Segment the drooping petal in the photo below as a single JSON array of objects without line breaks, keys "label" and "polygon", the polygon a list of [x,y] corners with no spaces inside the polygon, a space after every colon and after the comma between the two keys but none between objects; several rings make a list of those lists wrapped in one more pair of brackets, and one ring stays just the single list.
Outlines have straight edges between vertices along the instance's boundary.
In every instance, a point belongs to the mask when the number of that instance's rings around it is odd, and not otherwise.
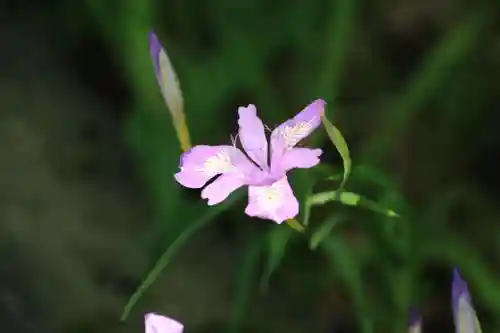
[{"label": "drooping petal", "polygon": [[198,145],[192,148],[181,156],[180,171],[175,175],[175,179],[182,185],[189,188],[201,188],[212,178],[220,174],[231,174],[237,177],[242,177],[246,179],[255,172],[259,171],[257,167],[251,163],[245,155],[238,149],[232,146],[223,145],[217,146]]},{"label": "drooping petal", "polygon": [[182,333],[184,328],[183,324],[182,324],[175,320],[164,316],[153,313],[149,313],[145,315],[145,333]]},{"label": "drooping petal", "polygon": [[207,205],[214,205],[219,203],[223,201],[234,191],[242,186],[246,184],[246,178],[236,175],[230,174],[222,175],[213,182],[203,189],[201,196],[204,199],[208,199]]},{"label": "drooping petal", "polygon": [[416,311],[412,311],[410,314],[410,320],[408,333],[421,333],[422,331],[422,321],[421,317]]},{"label": "drooping petal", "polygon": [[275,159],[271,170],[273,175],[283,174],[292,169],[297,168],[309,168],[313,167],[319,163],[320,161],[319,157],[323,154],[321,149],[297,148],[292,148],[283,154],[281,159]]},{"label": "drooping petal", "polygon": [[311,134],[316,129],[321,125],[321,116],[324,112],[325,105],[325,101],[318,99],[307,106],[293,118],[286,121],[273,130],[271,137],[271,166],[279,161],[284,153],[295,146],[299,142]]},{"label": "drooping petal", "polygon": [[238,121],[239,129],[239,137],[242,145],[248,156],[260,166],[264,170],[268,170],[268,143],[266,137],[263,123],[257,115],[256,107],[252,103],[246,107],[239,107],[238,110],[239,117]]},{"label": "drooping petal", "polygon": [[286,176],[271,185],[267,186],[249,186],[249,202],[244,212],[249,216],[272,220],[279,224],[288,219],[296,217],[299,212],[299,204],[289,184]]},{"label": "drooping petal", "polygon": [[474,309],[468,289],[467,284],[461,277],[457,269],[454,269],[453,273],[452,290],[452,303],[455,328],[457,333],[480,333],[481,331],[475,310]]}]

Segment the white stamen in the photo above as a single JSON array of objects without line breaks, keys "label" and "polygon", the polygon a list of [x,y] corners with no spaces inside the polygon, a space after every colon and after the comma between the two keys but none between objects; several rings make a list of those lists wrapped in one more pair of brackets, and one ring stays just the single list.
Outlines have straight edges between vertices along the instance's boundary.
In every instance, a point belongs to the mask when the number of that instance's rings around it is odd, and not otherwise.
[{"label": "white stamen", "polygon": [[239,132],[237,133],[236,134],[233,138],[233,135],[230,135],[231,140],[233,147],[235,147],[236,149],[237,141],[239,136]]}]

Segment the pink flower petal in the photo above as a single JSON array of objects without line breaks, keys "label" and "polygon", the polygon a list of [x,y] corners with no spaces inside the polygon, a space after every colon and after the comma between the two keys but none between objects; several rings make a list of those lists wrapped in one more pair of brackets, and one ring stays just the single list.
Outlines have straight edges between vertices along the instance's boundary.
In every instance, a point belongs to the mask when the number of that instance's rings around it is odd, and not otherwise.
[{"label": "pink flower petal", "polygon": [[275,164],[272,165],[272,173],[275,174],[285,173],[292,169],[297,168],[310,168],[315,166],[321,162],[319,158],[322,154],[322,149],[296,148],[292,148],[285,152],[280,160],[275,160]]},{"label": "pink flower petal", "polygon": [[176,320],[163,316],[153,313],[149,313],[145,315],[145,333],[182,333],[184,326]]},{"label": "pink flower petal", "polygon": [[286,121],[273,130],[271,137],[271,165],[278,163],[282,159],[285,152],[294,147],[295,145],[308,136],[321,125],[321,116],[324,112],[325,104],[326,104],[323,100],[319,99],[311,103],[293,118]]},{"label": "pink flower petal", "polygon": [[299,204],[289,184],[286,176],[268,186],[249,186],[249,203],[244,212],[249,216],[272,220],[279,224],[288,219],[294,218],[299,212]]},{"label": "pink flower petal", "polygon": [[175,179],[182,185],[189,188],[201,188],[211,179],[216,176],[222,174],[232,174],[241,177],[245,177],[260,171],[240,150],[232,146],[226,146],[224,145],[218,146],[197,145],[181,156],[181,163],[180,167],[181,171],[175,174]]},{"label": "pink flower petal", "polygon": [[213,182],[203,189],[201,196],[204,199],[208,199],[207,205],[214,205],[219,203],[223,201],[234,191],[247,183],[245,177],[231,174],[226,174],[222,175]]},{"label": "pink flower petal", "polygon": [[238,110],[239,117],[238,121],[239,129],[239,137],[242,145],[245,151],[251,159],[257,163],[263,170],[268,170],[268,143],[265,134],[264,126],[260,118],[258,117],[255,105],[251,104],[246,107],[239,107]]}]

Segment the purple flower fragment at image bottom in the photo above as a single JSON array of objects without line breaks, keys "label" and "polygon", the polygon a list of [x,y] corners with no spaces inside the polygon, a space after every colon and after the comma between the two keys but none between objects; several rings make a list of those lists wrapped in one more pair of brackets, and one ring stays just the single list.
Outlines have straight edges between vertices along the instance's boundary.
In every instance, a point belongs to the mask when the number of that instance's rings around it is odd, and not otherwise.
[{"label": "purple flower fragment at image bottom", "polygon": [[410,313],[409,332],[410,333],[420,333],[422,328],[422,319],[420,315],[416,310],[412,310]]},{"label": "purple flower fragment at image bottom", "polygon": [[177,321],[168,317],[160,315],[153,313],[149,313],[145,315],[145,333],[182,333],[184,326]]},{"label": "purple flower fragment at image bottom", "polygon": [[279,224],[298,215],[299,209],[299,204],[288,182],[287,172],[296,168],[311,168],[319,163],[322,150],[296,147],[295,146],[319,127],[326,103],[319,98],[307,106],[294,117],[284,122],[273,130],[268,141],[266,137],[264,124],[258,116],[255,105],[250,105],[238,108],[238,137],[244,152],[235,146],[229,145],[220,145],[216,146],[200,145],[195,146],[181,156],[180,171],[175,175],[175,179],[182,185],[188,188],[203,188],[211,178],[219,177],[201,191],[201,197],[208,200],[208,205],[215,205],[225,200],[232,192],[241,187],[248,186],[249,201],[244,213],[250,216],[271,220]]},{"label": "purple flower fragment at image bottom", "polygon": [[463,333],[478,333],[477,326],[478,325],[476,312],[474,310],[467,284],[460,275],[457,269],[453,269],[452,288],[452,302],[453,314],[456,332]]}]

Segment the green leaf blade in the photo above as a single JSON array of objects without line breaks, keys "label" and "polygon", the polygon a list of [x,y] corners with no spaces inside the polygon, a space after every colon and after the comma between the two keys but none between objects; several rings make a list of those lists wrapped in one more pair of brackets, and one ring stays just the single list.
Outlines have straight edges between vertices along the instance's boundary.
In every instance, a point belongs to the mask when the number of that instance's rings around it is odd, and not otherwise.
[{"label": "green leaf blade", "polygon": [[349,149],[347,143],[339,129],[332,124],[325,116],[322,116],[321,119],[328,136],[335,147],[341,156],[343,161],[344,173],[342,182],[339,188],[341,192],[350,175],[352,166],[352,162]]},{"label": "green leaf blade", "polygon": [[162,271],[166,268],[173,258],[192,235],[210,222],[213,221],[216,216],[227,209],[243,195],[243,192],[237,192],[224,203],[209,210],[206,214],[190,223],[168,247],[156,263],[152,270],[151,270],[131,297],[127,303],[120,318],[121,321],[125,321],[128,317],[131,311],[135,305],[147,290],[156,280]]}]

